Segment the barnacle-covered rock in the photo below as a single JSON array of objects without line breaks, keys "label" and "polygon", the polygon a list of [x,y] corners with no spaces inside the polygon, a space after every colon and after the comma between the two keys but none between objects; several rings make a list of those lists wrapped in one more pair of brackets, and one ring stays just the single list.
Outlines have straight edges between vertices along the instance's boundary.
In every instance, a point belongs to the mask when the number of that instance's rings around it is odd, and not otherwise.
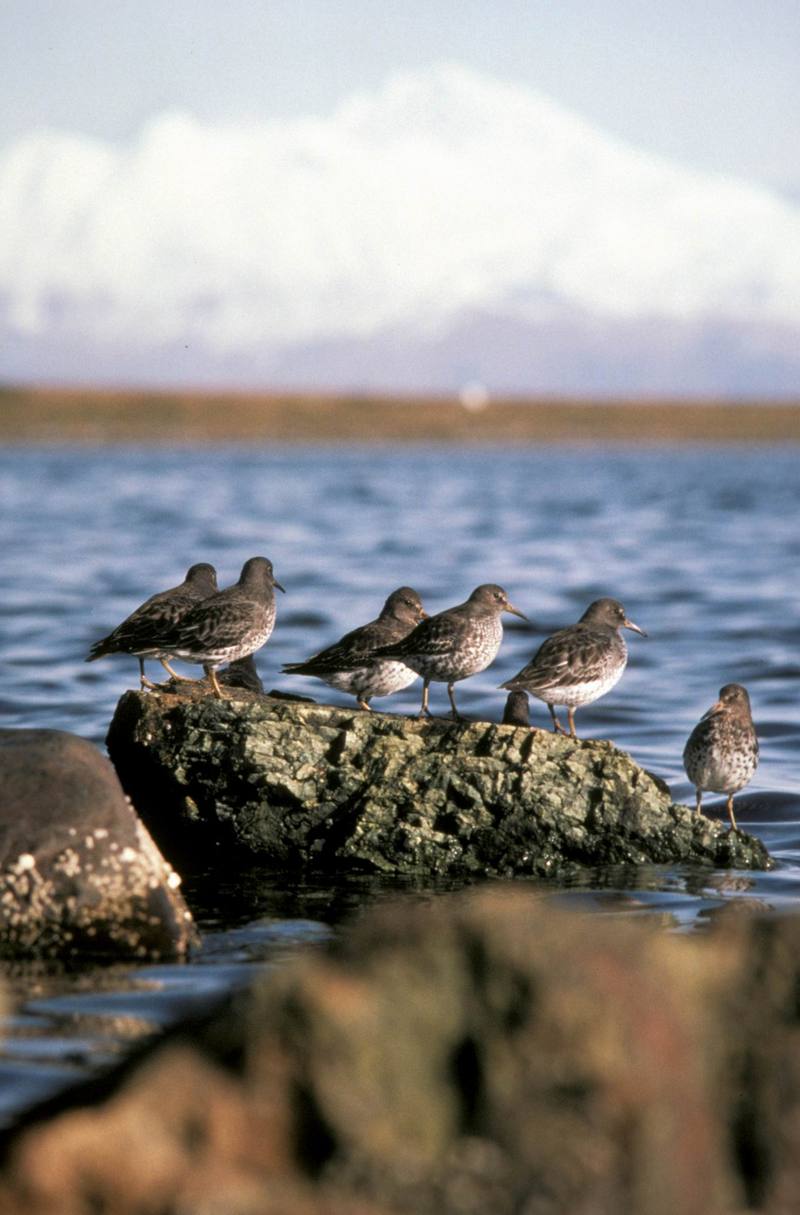
[{"label": "barnacle-covered rock", "polygon": [[127,799],[108,760],[86,741],[62,731],[0,729],[0,957],[67,957],[82,954],[148,958],[178,956],[185,953],[194,936],[193,920],[178,889],[180,878],[163,857]]}]

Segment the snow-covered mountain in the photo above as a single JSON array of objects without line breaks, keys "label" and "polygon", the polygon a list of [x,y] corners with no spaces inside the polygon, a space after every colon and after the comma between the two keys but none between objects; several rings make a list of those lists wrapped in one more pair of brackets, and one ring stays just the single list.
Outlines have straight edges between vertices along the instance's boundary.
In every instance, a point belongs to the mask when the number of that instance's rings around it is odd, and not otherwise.
[{"label": "snow-covered mountain", "polygon": [[789,392],[800,389],[800,208],[749,183],[695,172],[624,145],[536,93],[453,66],[395,77],[375,94],[352,97],[328,116],[224,126],[203,125],[185,113],[156,116],[131,143],[118,146],[64,132],[38,131],[0,151],[0,376],[13,377],[299,383],[305,385],[451,388],[476,377],[497,390]]}]

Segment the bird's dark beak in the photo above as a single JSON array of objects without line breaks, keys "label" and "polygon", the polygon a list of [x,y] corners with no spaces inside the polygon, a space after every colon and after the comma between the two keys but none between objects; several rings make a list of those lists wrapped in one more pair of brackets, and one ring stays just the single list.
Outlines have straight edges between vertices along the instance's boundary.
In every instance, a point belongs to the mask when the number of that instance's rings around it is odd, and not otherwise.
[{"label": "bird's dark beak", "polygon": [[626,617],[623,621],[623,627],[624,627],[644,637],[648,637],[648,634],[636,624]]},{"label": "bird's dark beak", "polygon": [[428,618],[428,614],[424,609],[420,608],[419,611],[419,615],[420,619],[424,619]]},{"label": "bird's dark beak", "polygon": [[284,593],[286,593],[284,588],[275,578],[272,585]]},{"label": "bird's dark beak", "polygon": [[503,610],[520,618],[527,621],[528,617],[524,613],[517,609],[509,602],[507,602]]}]

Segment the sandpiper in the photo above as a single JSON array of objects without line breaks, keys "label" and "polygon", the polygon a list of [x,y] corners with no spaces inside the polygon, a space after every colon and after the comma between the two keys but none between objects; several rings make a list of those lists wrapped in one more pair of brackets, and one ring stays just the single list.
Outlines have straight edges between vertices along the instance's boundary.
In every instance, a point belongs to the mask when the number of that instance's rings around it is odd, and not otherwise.
[{"label": "sandpiper", "polygon": [[501,614],[505,611],[527,620],[523,613],[510,603],[504,589],[494,584],[483,584],[475,589],[465,602],[423,620],[401,641],[382,647],[374,652],[376,657],[399,660],[423,677],[422,699],[419,717],[431,715],[428,704],[430,682],[446,682],[453,718],[460,719],[454,696],[454,684],[483,670],[494,660],[501,644],[503,633]]},{"label": "sandpiper", "polygon": [[627,618],[624,607],[616,600],[609,597],[593,601],[576,624],[559,630],[545,640],[527,665],[515,676],[501,685],[503,689],[527,691],[547,704],[552,719],[554,732],[566,733],[555,712],[555,705],[566,705],[570,737],[577,738],[573,714],[576,708],[593,702],[610,690],[621,678],[627,664],[627,647],[619,629],[626,628],[646,637],[640,627]]},{"label": "sandpiper", "polygon": [[314,676],[336,689],[354,695],[361,709],[369,711],[371,698],[386,696],[407,687],[418,677],[418,673],[400,661],[374,657],[375,649],[400,641],[426,616],[418,592],[405,585],[392,592],[386,600],[379,616],[374,620],[349,632],[338,641],[304,662],[284,664],[283,670],[287,673]]},{"label": "sandpiper", "polygon": [[215,671],[220,665],[238,660],[255,652],[263,646],[273,632],[276,610],[273,588],[284,589],[274,576],[272,563],[264,557],[256,556],[244,563],[238,582],[199,603],[182,618],[174,628],[159,638],[160,647],[171,655],[188,662],[202,665],[217,698],[224,698]]},{"label": "sandpiper", "polygon": [[691,733],[684,750],[683,761],[687,775],[696,788],[696,812],[700,813],[703,791],[727,794],[727,810],[732,830],[737,830],[733,807],[733,796],[750,781],[758,765],[759,745],[751,714],[749,695],[743,686],[731,682],[720,689],[719,698],[704,715]]},{"label": "sandpiper", "polygon": [[154,643],[154,639],[173,627],[193,606],[218,591],[216,573],[212,565],[205,563],[191,565],[182,584],[154,595],[144,602],[107,636],[93,644],[85,661],[90,662],[110,654],[123,653],[138,657],[141,687],[153,688],[157,685],[146,677],[144,663],[146,658],[158,658],[171,677],[180,678],[167,662],[168,653]]},{"label": "sandpiper", "polygon": [[219,683],[226,687],[245,690],[258,693],[263,693],[263,685],[254,660],[251,653],[232,662],[229,666],[220,671],[217,678]]},{"label": "sandpiper", "polygon": [[527,693],[521,690],[509,692],[504,708],[501,724],[508,724],[518,726],[530,726],[529,701]]}]

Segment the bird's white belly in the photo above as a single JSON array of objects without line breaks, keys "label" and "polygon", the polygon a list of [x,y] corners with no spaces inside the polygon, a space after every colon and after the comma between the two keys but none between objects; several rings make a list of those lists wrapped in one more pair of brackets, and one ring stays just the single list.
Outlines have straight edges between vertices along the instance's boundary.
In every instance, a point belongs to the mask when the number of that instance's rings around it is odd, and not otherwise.
[{"label": "bird's white belly", "polygon": [[624,671],[624,666],[601,678],[587,681],[582,683],[554,684],[546,688],[538,689],[532,693],[546,703],[574,708],[591,703],[605,694],[618,683]]},{"label": "bird's white belly", "polygon": [[376,661],[371,665],[349,671],[337,672],[321,677],[328,685],[348,694],[359,696],[379,697],[389,695],[410,685],[418,676],[416,672],[401,662],[392,660]]}]

